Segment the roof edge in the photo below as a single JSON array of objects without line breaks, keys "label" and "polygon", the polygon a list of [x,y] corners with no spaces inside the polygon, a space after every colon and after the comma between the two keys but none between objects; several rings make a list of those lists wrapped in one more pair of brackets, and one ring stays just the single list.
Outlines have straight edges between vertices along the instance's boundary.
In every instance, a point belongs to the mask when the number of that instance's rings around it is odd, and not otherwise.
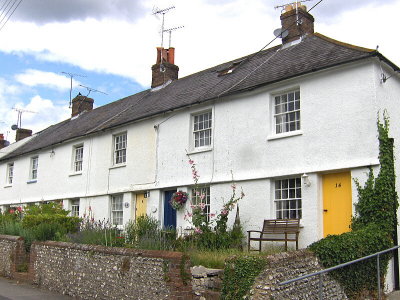
[{"label": "roof edge", "polygon": [[314,35],[329,42],[334,43],[340,46],[346,47],[351,49],[360,51],[365,52],[371,53],[377,51],[374,49],[366,48],[343,42],[337,40],[326,36],[322,34],[315,32]]}]

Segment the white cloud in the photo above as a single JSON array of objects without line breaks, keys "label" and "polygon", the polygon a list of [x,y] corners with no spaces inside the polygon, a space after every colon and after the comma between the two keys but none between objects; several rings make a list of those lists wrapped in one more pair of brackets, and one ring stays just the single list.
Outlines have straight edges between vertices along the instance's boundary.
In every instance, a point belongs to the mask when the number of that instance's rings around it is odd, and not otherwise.
[{"label": "white cloud", "polygon": [[[40,86],[44,86],[48,88],[66,90],[70,89],[70,79],[68,79],[63,75],[58,74],[51,72],[47,72],[38,70],[28,69],[23,73],[15,75],[16,81],[27,86],[32,87],[40,85]],[[72,78],[72,82],[73,88],[77,86],[81,83]]]}]

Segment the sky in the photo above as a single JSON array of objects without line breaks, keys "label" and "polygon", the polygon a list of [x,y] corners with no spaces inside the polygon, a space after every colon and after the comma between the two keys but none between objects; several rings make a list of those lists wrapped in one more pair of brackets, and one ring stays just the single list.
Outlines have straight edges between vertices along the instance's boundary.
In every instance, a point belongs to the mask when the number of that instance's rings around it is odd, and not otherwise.
[{"label": "sky", "polygon": [[[17,6],[20,0],[0,0],[0,130],[10,142],[14,141],[15,133],[10,126],[17,123],[18,112],[13,108],[22,109],[22,127],[32,129],[34,133],[70,117],[69,105],[71,78],[64,73],[74,74],[72,80],[72,99],[79,93],[93,97],[96,107],[115,101],[148,88],[151,83],[151,66],[156,62],[156,47],[161,45],[161,33],[162,15],[153,15],[154,11],[175,6],[165,14],[165,29],[185,26],[172,32],[171,46],[176,48],[175,64],[179,66],[179,78],[202,70],[258,51],[274,39],[273,30],[280,27],[281,8],[274,7],[290,2],[286,0],[167,0],[152,1],[146,0],[24,0]],[[400,0],[321,0],[312,0],[304,3],[309,9],[316,5],[310,12],[315,18],[315,31],[341,41],[373,49],[379,45],[379,51],[400,67],[400,43],[397,33],[397,14],[400,9]],[[169,47],[169,36],[164,34],[164,47]],[[278,45],[281,40],[275,40],[270,46]]]}]

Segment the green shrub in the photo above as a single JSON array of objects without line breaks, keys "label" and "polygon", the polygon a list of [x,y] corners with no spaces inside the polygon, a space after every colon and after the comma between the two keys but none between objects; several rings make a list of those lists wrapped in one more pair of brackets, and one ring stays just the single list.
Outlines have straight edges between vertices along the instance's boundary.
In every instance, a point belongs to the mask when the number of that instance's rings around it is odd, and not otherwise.
[{"label": "green shrub", "polygon": [[26,214],[22,220],[22,226],[25,228],[31,228],[39,226],[45,223],[54,225],[54,228],[57,227],[59,232],[65,234],[70,232],[74,232],[78,231],[81,219],[77,217],[66,216],[62,214],[40,214],[36,215]]},{"label": "green shrub", "polygon": [[233,300],[242,299],[249,291],[259,273],[262,271],[267,261],[263,257],[257,256],[235,256],[226,260],[224,272],[224,276],[223,283],[221,299],[228,300]]},{"label": "green shrub", "polygon": [[[371,224],[362,229],[337,235],[331,235],[309,246],[309,247],[318,257],[325,268],[331,267],[336,265],[350,261],[390,248],[393,244],[389,234],[374,224]],[[344,288],[346,293],[349,297],[353,297],[364,290],[374,291],[377,287],[377,280],[376,257],[330,272],[330,275],[337,279]],[[380,272],[382,281],[386,272],[390,255],[382,255],[380,258]]]},{"label": "green shrub", "polygon": [[64,209],[62,205],[62,204],[55,202],[50,202],[48,203],[41,203],[38,205],[29,205],[24,208],[24,214],[27,215],[62,215],[66,216],[71,212],[69,211]]}]

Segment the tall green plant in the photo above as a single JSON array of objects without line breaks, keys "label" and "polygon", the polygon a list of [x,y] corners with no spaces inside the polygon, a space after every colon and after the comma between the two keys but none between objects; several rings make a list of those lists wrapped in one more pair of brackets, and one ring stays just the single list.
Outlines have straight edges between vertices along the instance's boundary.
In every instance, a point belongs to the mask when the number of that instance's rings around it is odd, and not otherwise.
[{"label": "tall green plant", "polygon": [[385,112],[383,115],[383,122],[381,122],[379,116],[377,121],[379,145],[379,154],[380,168],[378,176],[374,178],[373,170],[370,168],[368,179],[363,188],[356,178],[355,181],[357,187],[359,200],[355,207],[356,215],[353,219],[352,224],[352,229],[356,230],[364,227],[371,223],[376,224],[382,229],[389,233],[393,233],[393,231],[396,227],[397,223],[396,218],[396,214],[398,207],[398,196],[395,187],[395,178],[396,178],[394,166],[393,143],[393,139],[389,137],[389,119]]}]

